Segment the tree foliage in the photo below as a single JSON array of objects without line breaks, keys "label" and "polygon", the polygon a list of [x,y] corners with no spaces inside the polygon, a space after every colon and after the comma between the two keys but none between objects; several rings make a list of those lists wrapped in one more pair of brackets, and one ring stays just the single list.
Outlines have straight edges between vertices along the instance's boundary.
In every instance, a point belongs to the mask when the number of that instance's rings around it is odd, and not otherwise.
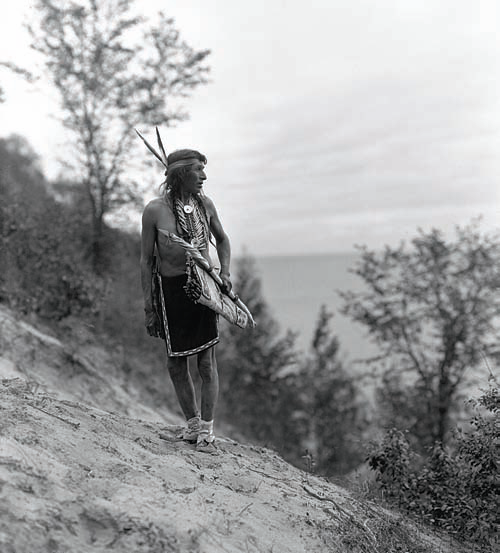
[{"label": "tree foliage", "polygon": [[339,357],[339,341],[332,332],[331,325],[332,313],[323,305],[320,309],[309,352],[302,361],[300,369],[293,375],[294,385],[300,405],[300,417],[296,417],[303,425],[302,443],[314,460],[315,470],[324,475],[344,474],[362,461],[358,444],[362,431],[362,411],[357,387],[353,376],[348,373]]},{"label": "tree foliage", "polygon": [[235,288],[242,299],[248,306],[257,323],[257,328],[242,330],[235,326],[224,325],[222,344],[217,358],[221,374],[221,408],[224,419],[235,426],[247,437],[264,444],[272,445],[281,451],[287,438],[294,439],[282,433],[282,424],[288,417],[288,413],[283,410],[281,401],[287,368],[295,362],[295,336],[290,332],[280,337],[278,325],[271,314],[262,293],[261,282],[258,276],[254,260],[248,255],[239,260]]},{"label": "tree foliage", "polygon": [[[5,69],[12,73],[19,75],[29,82],[34,82],[34,77],[32,73],[25,69],[12,62],[0,60],[0,68]],[[2,86],[0,86],[0,103],[5,102],[4,90]]]},{"label": "tree foliage", "polygon": [[375,471],[377,481],[386,498],[397,502],[400,507],[418,515],[432,524],[445,529],[456,536],[474,541],[485,551],[493,550],[498,544],[498,505],[500,493],[498,478],[499,459],[498,446],[500,438],[499,427],[500,401],[498,385],[492,378],[489,387],[478,400],[472,402],[476,410],[467,430],[456,429],[456,442],[452,452],[438,443],[431,450],[431,454],[422,462],[411,448],[405,434],[395,428],[389,431],[382,442],[372,450],[369,456],[369,465]]},{"label": "tree foliage", "polygon": [[469,369],[477,367],[485,355],[495,357],[498,353],[500,302],[500,240],[496,234],[482,234],[477,221],[464,228],[457,227],[455,240],[446,240],[440,231],[421,232],[412,240],[410,250],[403,244],[395,249],[388,247],[380,254],[362,247],[360,260],[354,271],[366,284],[364,291],[341,293],[344,300],[343,312],[366,327],[383,354],[373,361],[385,370],[384,402],[391,407],[389,419],[397,414],[403,426],[410,429],[423,447],[446,441],[450,415],[456,404],[459,392]]},{"label": "tree foliage", "polygon": [[187,117],[185,110],[175,99],[185,99],[195,87],[207,82],[208,67],[204,63],[210,51],[204,50],[196,51],[182,41],[172,19],[160,13],[156,24],[150,24],[142,17],[132,14],[133,0],[76,0],[72,2],[57,0],[39,0],[36,6],[39,16],[39,25],[29,27],[33,40],[32,47],[44,56],[47,70],[60,96],[64,125],[72,134],[75,153],[73,159],[65,161],[81,176],[81,181],[90,202],[93,226],[93,255],[97,269],[103,228],[103,216],[122,205],[138,199],[137,184],[130,176],[131,149],[137,138],[133,130],[136,126],[172,124]]},{"label": "tree foliage", "polygon": [[221,407],[223,418],[246,437],[274,448],[285,458],[296,465],[326,475],[341,474],[356,466],[361,460],[357,442],[362,424],[358,393],[354,380],[344,369],[338,357],[339,345],[330,328],[331,315],[323,306],[320,312],[309,354],[305,357],[296,350],[294,334],[289,331],[282,336],[262,293],[260,280],[253,258],[246,256],[239,260],[235,289],[252,311],[257,323],[256,329],[243,331],[234,326],[224,326],[223,338],[218,355],[221,378]]},{"label": "tree foliage", "polygon": [[27,142],[18,135],[5,139],[0,139],[0,162],[2,169],[0,176],[0,264],[2,268],[0,275],[0,299],[21,312],[39,314],[47,318],[59,320],[72,314],[91,316],[97,313],[105,284],[92,274],[83,254],[83,245],[87,238],[82,230],[84,226],[79,212],[55,201],[47,191],[47,184],[38,164],[37,156]]}]

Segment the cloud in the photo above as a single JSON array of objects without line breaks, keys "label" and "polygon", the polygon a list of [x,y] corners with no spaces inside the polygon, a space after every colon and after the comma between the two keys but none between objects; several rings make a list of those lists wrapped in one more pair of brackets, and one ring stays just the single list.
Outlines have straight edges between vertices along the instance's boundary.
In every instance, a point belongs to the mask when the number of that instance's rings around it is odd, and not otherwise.
[{"label": "cloud", "polygon": [[[484,210],[490,222],[499,205],[500,143],[500,44],[497,39],[498,5],[494,2],[471,3],[467,1],[417,2],[354,0],[347,2],[312,0],[308,3],[255,0],[244,7],[228,0],[217,0],[217,10],[208,2],[172,2],[170,8],[185,39],[196,48],[212,48],[212,84],[197,90],[188,104],[192,120],[162,133],[170,149],[193,145],[208,155],[206,192],[214,199],[223,221],[237,248],[246,243],[252,252],[302,252],[311,249],[348,249],[355,241],[383,244],[433,221],[448,227]],[[11,122],[23,121],[23,129],[46,160],[65,138],[22,106],[9,105]],[[145,0],[144,9],[153,12],[159,7],[156,2]]]}]

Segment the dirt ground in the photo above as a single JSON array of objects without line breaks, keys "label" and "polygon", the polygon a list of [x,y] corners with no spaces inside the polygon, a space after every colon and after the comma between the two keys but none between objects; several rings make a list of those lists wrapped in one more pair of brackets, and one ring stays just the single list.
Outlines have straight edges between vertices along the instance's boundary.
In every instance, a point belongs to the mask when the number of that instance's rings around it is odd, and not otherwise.
[{"label": "dirt ground", "polygon": [[107,352],[89,344],[70,345],[28,323],[16,321],[11,311],[0,309],[0,549],[1,553],[194,552],[260,552],[407,553],[457,552],[457,546],[369,502],[357,501],[345,490],[325,480],[293,467],[269,450],[219,437],[217,455],[196,452],[195,448],[176,439],[181,421],[166,409],[155,410],[138,402],[135,392],[125,387]]}]

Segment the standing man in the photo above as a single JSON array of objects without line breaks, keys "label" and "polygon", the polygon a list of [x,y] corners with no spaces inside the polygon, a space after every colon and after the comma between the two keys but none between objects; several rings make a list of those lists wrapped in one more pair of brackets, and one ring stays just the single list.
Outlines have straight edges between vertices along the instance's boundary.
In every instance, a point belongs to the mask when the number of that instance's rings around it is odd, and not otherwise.
[{"label": "standing man", "polygon": [[[182,435],[182,439],[196,444],[197,451],[215,452],[213,422],[218,396],[218,376],[214,345],[219,342],[217,316],[214,311],[189,299],[184,290],[187,279],[185,250],[180,246],[172,243],[159,229],[178,235],[196,246],[205,258],[212,264],[209,255],[210,236],[213,235],[220,264],[220,275],[226,292],[231,291],[230,271],[230,241],[223,229],[213,202],[202,191],[205,178],[206,157],[198,151],[187,149],[174,151],[166,157],[162,149],[162,163],[167,167],[166,180],[162,185],[161,196],[151,201],[145,208],[142,220],[141,265],[141,279],[145,305],[145,325],[150,336],[158,336],[164,332],[168,358],[167,366],[182,410],[187,421],[187,426]],[[161,322],[153,309],[152,290],[152,280],[155,246],[158,258],[158,271],[161,276],[162,316]],[[188,368],[187,357],[197,355],[198,370],[202,381],[201,396],[201,412],[198,408],[194,387]]]}]

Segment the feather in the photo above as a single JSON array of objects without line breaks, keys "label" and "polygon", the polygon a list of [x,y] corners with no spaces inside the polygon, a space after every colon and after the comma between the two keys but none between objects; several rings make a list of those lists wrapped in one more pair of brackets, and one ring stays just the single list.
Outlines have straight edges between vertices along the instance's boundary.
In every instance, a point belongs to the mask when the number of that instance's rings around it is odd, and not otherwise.
[{"label": "feather", "polygon": [[158,153],[141,134],[137,129],[134,129],[138,135],[142,140],[146,146],[155,156],[162,164],[166,168],[167,168],[167,164],[166,163]]},{"label": "feather", "polygon": [[168,166],[168,162],[166,153],[164,148],[162,142],[158,128],[159,127],[155,127],[156,131],[157,138],[158,144],[163,160],[165,166]]}]

